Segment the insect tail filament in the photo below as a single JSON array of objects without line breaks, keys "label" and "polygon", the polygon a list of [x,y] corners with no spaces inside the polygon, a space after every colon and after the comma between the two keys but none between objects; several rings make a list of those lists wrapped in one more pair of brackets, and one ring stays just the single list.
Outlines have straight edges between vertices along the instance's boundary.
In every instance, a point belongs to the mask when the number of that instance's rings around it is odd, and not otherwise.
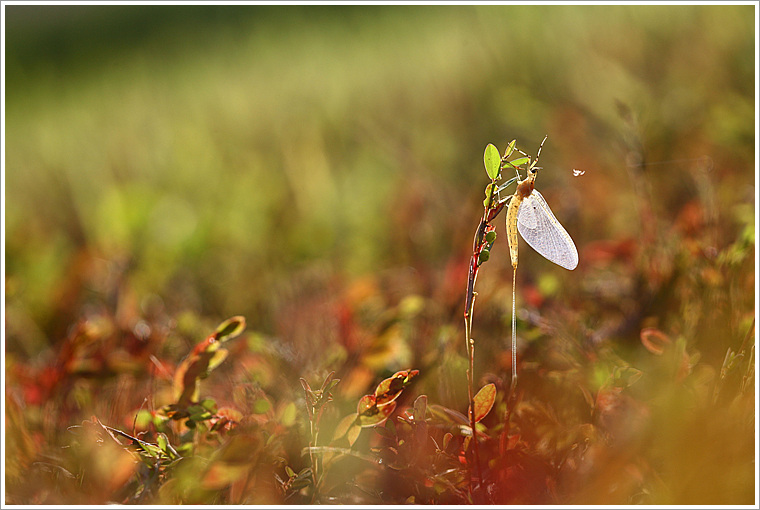
[{"label": "insect tail filament", "polygon": [[517,380],[516,346],[516,302],[515,298],[516,282],[516,267],[513,271],[512,308],[512,327],[511,346],[512,378],[511,387],[514,388],[516,384]]}]

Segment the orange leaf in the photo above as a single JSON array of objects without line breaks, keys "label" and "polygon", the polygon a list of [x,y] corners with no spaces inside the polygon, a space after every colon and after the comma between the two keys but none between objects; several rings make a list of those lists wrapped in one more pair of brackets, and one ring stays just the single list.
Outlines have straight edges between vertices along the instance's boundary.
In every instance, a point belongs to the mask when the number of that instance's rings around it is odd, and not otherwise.
[{"label": "orange leaf", "polygon": [[357,406],[357,414],[361,415],[364,414],[371,414],[375,412],[377,407],[375,395],[364,395],[360,400]]},{"label": "orange leaf", "polygon": [[496,389],[495,384],[491,383],[480,389],[473,399],[474,403],[474,416],[475,422],[481,421],[491,410],[494,404],[496,393]]},{"label": "orange leaf", "polygon": [[404,370],[396,373],[391,377],[384,380],[376,387],[375,394],[377,405],[380,406],[385,405],[395,400],[400,395],[402,391],[410,382],[412,378],[419,374],[419,370]]}]

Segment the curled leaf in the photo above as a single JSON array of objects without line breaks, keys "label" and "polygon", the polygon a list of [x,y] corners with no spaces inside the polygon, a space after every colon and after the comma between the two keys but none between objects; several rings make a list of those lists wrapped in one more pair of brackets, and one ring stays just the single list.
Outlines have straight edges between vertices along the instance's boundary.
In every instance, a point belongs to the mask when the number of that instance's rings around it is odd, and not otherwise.
[{"label": "curled leaf", "polygon": [[451,442],[452,438],[453,440],[453,435],[449,432],[448,432],[444,434],[444,435],[442,443],[443,450],[446,450]]},{"label": "curled leaf", "polygon": [[640,336],[641,341],[645,348],[652,353],[658,355],[662,355],[666,346],[672,343],[671,339],[663,332],[655,328],[646,328],[641,331]]},{"label": "curled leaf", "polygon": [[217,328],[214,334],[214,338],[220,342],[225,342],[238,336],[242,333],[246,326],[245,318],[242,316],[235,316],[221,323]]},{"label": "curled leaf", "polygon": [[218,349],[214,353],[209,360],[208,366],[205,372],[201,374],[201,378],[204,378],[208,376],[209,372],[221,364],[227,357],[229,352],[225,349]]},{"label": "curled leaf", "polygon": [[370,409],[363,414],[359,414],[357,421],[358,425],[363,428],[373,426],[379,425],[386,421],[396,408],[397,402],[391,402],[388,404]]}]

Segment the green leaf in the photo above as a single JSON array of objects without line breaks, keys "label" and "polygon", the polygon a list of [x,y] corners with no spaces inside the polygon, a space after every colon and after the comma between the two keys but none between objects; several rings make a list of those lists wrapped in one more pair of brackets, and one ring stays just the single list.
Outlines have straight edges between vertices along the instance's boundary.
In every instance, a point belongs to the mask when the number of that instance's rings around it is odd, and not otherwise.
[{"label": "green leaf", "polygon": [[414,417],[415,421],[424,421],[425,419],[427,408],[427,395],[421,395],[414,401]]},{"label": "green leaf", "polygon": [[253,414],[264,414],[268,412],[271,408],[271,403],[267,400],[262,398],[257,400],[253,403],[252,410]]},{"label": "green leaf", "polygon": [[516,140],[514,138],[508,145],[507,149],[505,151],[505,158],[510,156],[514,150],[516,144]]},{"label": "green leaf", "polygon": [[321,390],[323,392],[327,391],[327,389],[333,379],[335,373],[336,372],[332,371],[326,377],[322,385]]},{"label": "green leaf", "polygon": [[166,453],[167,452],[168,440],[167,436],[163,433],[159,433],[157,436],[157,443],[159,447],[162,451]]},{"label": "green leaf", "polygon": [[155,458],[160,458],[162,452],[160,448],[150,443],[144,442],[140,442],[139,445],[143,448],[146,453]]},{"label": "green leaf", "polygon": [[198,415],[203,414],[208,412],[205,408],[200,405],[194,404],[196,405],[191,405],[187,407],[187,412],[191,415]]},{"label": "green leaf", "polygon": [[394,420],[390,420],[386,422],[385,428],[391,435],[395,437],[396,435],[396,428]]},{"label": "green leaf", "polygon": [[171,444],[167,436],[163,433],[159,433],[157,436],[157,443],[160,449],[168,456],[173,459],[180,457],[179,453],[176,450]]},{"label": "green leaf", "polygon": [[208,411],[212,413],[216,413],[217,409],[215,400],[210,398],[206,398],[200,402],[200,406],[201,406]]},{"label": "green leaf", "polygon": [[491,243],[493,243],[496,237],[496,233],[495,231],[491,231],[487,233],[486,232],[485,238],[486,242]]},{"label": "green leaf", "polygon": [[483,249],[479,254],[478,260],[478,264],[480,265],[489,260],[490,256],[490,251],[486,249]]},{"label": "green leaf", "polygon": [[499,176],[501,159],[498,149],[492,144],[488,144],[485,150],[484,159],[485,168],[488,175],[492,180],[496,180]]},{"label": "green leaf", "polygon": [[146,409],[141,409],[138,413],[135,421],[135,425],[138,429],[142,429],[147,428],[148,425],[153,422],[153,417],[150,411]]},{"label": "green leaf", "polygon": [[289,478],[294,478],[296,475],[295,471],[289,466],[286,466],[285,468],[286,474],[287,474]]},{"label": "green leaf", "polygon": [[353,424],[347,432],[347,437],[349,445],[353,446],[360,434],[362,429],[357,424]]},{"label": "green leaf", "polygon": [[297,410],[296,406],[294,402],[290,402],[282,411],[280,418],[280,422],[283,426],[288,427],[292,426],[295,422],[297,415]]},{"label": "green leaf", "polygon": [[511,166],[516,167],[523,165],[529,162],[530,161],[530,157],[520,157],[522,158],[517,158],[508,162]]},{"label": "green leaf", "polygon": [[311,479],[312,477],[312,469],[309,467],[305,467],[307,468],[304,468],[300,471],[299,472],[297,476],[298,479]]},{"label": "green leaf", "polygon": [[474,418],[475,422],[481,421],[491,410],[494,404],[496,393],[496,389],[495,384],[491,383],[481,388],[473,398],[474,406]]},{"label": "green leaf", "polygon": [[303,488],[310,486],[312,482],[311,478],[307,478],[297,477],[290,486],[292,491],[296,491]]},{"label": "green leaf", "polygon": [[[202,410],[190,413],[188,419],[194,422],[198,422],[206,420],[212,417],[212,414],[204,409],[201,408]],[[192,406],[195,407],[201,407],[199,406]]]}]

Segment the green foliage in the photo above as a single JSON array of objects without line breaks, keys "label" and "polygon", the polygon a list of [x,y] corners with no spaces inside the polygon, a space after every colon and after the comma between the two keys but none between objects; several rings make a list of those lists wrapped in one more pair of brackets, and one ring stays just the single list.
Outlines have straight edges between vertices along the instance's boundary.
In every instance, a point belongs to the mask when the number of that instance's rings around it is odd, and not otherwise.
[{"label": "green foliage", "polygon": [[500,174],[501,166],[501,157],[498,149],[492,144],[487,144],[484,154],[484,162],[487,175],[492,181],[497,180]]},{"label": "green foliage", "polygon": [[528,157],[521,157],[505,162],[507,163],[508,167],[513,169],[521,166],[526,164],[530,162],[530,158]]}]

